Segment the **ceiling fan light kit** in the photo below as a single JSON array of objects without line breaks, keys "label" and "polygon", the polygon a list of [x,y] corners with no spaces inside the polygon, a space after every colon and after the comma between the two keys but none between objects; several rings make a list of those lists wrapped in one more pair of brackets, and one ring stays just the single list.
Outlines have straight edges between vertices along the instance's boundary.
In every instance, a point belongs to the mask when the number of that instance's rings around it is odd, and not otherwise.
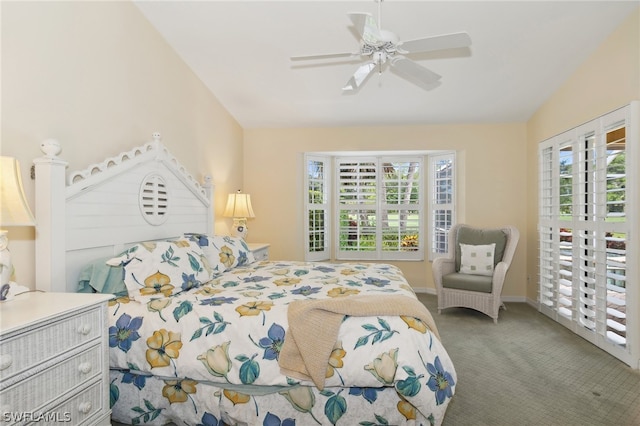
[{"label": "ceiling fan light kit", "polygon": [[447,49],[465,48],[471,46],[471,38],[466,32],[462,32],[428,37],[406,41],[401,41],[395,33],[380,28],[380,5],[383,0],[376,0],[378,4],[378,21],[369,13],[348,13],[349,17],[360,37],[360,50],[355,53],[351,52],[291,57],[292,61],[342,58],[361,56],[366,62],[358,67],[342,89],[346,92],[357,91],[376,68],[381,75],[387,64],[398,75],[425,90],[430,90],[439,85],[441,76],[405,56],[415,53],[421,53]]}]

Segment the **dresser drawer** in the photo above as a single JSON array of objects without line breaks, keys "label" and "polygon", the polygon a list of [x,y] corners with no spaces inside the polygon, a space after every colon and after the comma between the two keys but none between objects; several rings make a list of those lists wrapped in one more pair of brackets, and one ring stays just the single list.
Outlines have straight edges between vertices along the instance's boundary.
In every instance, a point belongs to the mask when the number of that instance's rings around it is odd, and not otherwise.
[{"label": "dresser drawer", "polygon": [[41,409],[66,393],[81,386],[85,383],[95,379],[99,379],[102,375],[105,350],[100,344],[70,356],[56,364],[55,360],[52,365],[42,371],[37,372],[37,368],[27,374],[13,385],[0,391],[0,399],[2,403],[2,411],[14,413],[30,412]]},{"label": "dresser drawer", "polygon": [[105,401],[104,394],[104,386],[101,382],[97,382],[68,399],[63,401],[57,405],[49,406],[41,410],[31,410],[23,412],[11,412],[3,411],[0,421],[3,425],[21,425],[32,424],[63,425],[68,426],[72,425],[95,424],[100,421],[107,422],[103,419],[105,411],[101,401]]},{"label": "dresser drawer", "polygon": [[4,385],[11,377],[32,367],[36,367],[40,364],[61,354],[68,352],[81,345],[102,336],[104,325],[101,306],[97,306],[92,309],[82,313],[60,317],[50,324],[35,326],[18,334],[3,336],[0,342],[0,378]]},{"label": "dresser drawer", "polygon": [[69,413],[70,421],[65,422],[64,421],[49,423],[54,425],[58,424],[68,426],[71,424],[76,425],[80,425],[89,419],[91,424],[99,419],[95,415],[100,415],[110,408],[101,406],[103,401],[108,401],[104,396],[104,385],[99,382],[84,390],[68,400],[60,404],[54,411],[64,413]]}]

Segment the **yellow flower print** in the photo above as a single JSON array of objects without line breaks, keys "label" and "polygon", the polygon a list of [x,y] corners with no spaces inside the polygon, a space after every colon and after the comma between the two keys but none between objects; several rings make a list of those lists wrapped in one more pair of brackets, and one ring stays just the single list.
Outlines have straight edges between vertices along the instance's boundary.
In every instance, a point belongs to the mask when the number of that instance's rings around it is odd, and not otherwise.
[{"label": "yellow flower print", "polygon": [[220,262],[227,267],[227,268],[232,266],[235,261],[235,255],[234,257],[233,252],[228,246],[224,246],[220,249],[219,258],[220,258]]},{"label": "yellow flower print", "polygon": [[416,418],[416,408],[411,404],[402,398],[397,404],[397,408],[400,413],[408,420],[415,420]]},{"label": "yellow flower print", "polygon": [[263,293],[263,292],[255,290],[250,290],[252,291],[247,291],[242,293],[243,296],[247,297],[256,298],[262,295]]},{"label": "yellow flower print", "polygon": [[423,334],[425,334],[428,328],[426,324],[421,320],[420,319],[408,316],[400,316],[403,321],[409,326],[407,327],[414,329]]},{"label": "yellow flower print", "polygon": [[263,311],[269,311],[273,305],[273,302],[269,301],[257,301],[255,302],[249,302],[237,307],[235,310],[242,316],[257,316]]},{"label": "yellow flower print", "polygon": [[226,376],[231,369],[232,365],[228,352],[231,341],[227,341],[221,345],[216,346],[209,349],[204,353],[198,356],[197,359],[200,360],[207,369],[213,376],[226,378]]},{"label": "yellow flower print", "polygon": [[153,242],[142,242],[141,245],[150,252],[153,252],[155,249],[157,245],[157,243]]},{"label": "yellow flower print", "polygon": [[157,299],[153,299],[147,303],[148,310],[152,312],[158,312],[165,308],[173,302],[170,298],[159,298]]},{"label": "yellow flower print", "polygon": [[337,341],[330,355],[329,362],[326,373],[325,378],[333,377],[335,369],[342,368],[344,364],[343,359],[346,353],[342,347],[342,341]]},{"label": "yellow flower print", "polygon": [[365,366],[364,369],[368,371],[372,374],[384,385],[388,386],[393,384],[397,367],[397,358],[398,348],[395,348],[381,354],[372,362]]},{"label": "yellow flower print", "polygon": [[189,379],[185,379],[181,380],[165,380],[165,385],[162,391],[162,395],[168,399],[171,405],[172,404],[177,402],[181,403],[187,401],[188,394],[192,394],[196,393],[196,389],[197,381]]},{"label": "yellow flower print", "polygon": [[157,294],[162,294],[166,297],[170,296],[174,288],[174,286],[170,284],[170,277],[157,271],[158,272],[146,278],[144,282],[146,286],[140,290],[140,294],[144,296],[156,295]]},{"label": "yellow flower print", "polygon": [[124,295],[124,296],[117,297],[109,300],[108,303],[109,306],[114,306],[118,304],[129,303],[130,301],[130,299],[128,295]]},{"label": "yellow flower print", "polygon": [[294,285],[298,284],[301,280],[300,278],[286,277],[274,280],[274,282],[277,286],[287,286]]},{"label": "yellow flower print", "polygon": [[346,268],[344,269],[343,269],[339,272],[343,275],[355,275],[360,273],[361,272],[352,268]]},{"label": "yellow flower print", "polygon": [[209,285],[203,285],[196,293],[206,296],[214,295],[220,293],[224,291],[223,289],[214,288]]},{"label": "yellow flower print", "polygon": [[249,267],[241,268],[238,267],[234,268],[230,271],[229,272],[236,275],[250,274],[256,271],[256,269]]},{"label": "yellow flower print", "polygon": [[162,310],[171,304],[172,300],[169,298],[156,298],[158,299],[153,299],[147,303],[147,307],[150,312],[157,312],[162,320],[166,321],[162,315]]},{"label": "yellow flower print", "polygon": [[336,287],[327,292],[327,295],[331,297],[343,297],[353,295],[357,295],[360,291],[356,289],[351,289],[343,287]]},{"label": "yellow flower print", "polygon": [[179,351],[182,347],[181,337],[181,333],[172,332],[165,329],[155,330],[152,336],[147,339],[147,345],[149,348],[146,352],[146,359],[152,368],[159,367],[164,367],[170,365],[171,359],[176,359],[179,355]]},{"label": "yellow flower print", "polygon": [[315,404],[315,397],[309,387],[305,386],[299,386],[286,391],[278,392],[282,395],[288,400],[295,409],[301,412],[306,413],[311,413],[311,410]]},{"label": "yellow flower print", "polygon": [[281,269],[273,270],[269,271],[274,275],[286,275],[288,274],[290,270],[287,268],[283,268]]},{"label": "yellow flower print", "polygon": [[190,244],[188,240],[176,240],[178,241],[174,241],[173,244],[178,247],[185,248],[191,247],[190,246]]},{"label": "yellow flower print", "polygon": [[231,401],[234,405],[243,404],[247,403],[250,399],[249,395],[226,389],[223,392],[224,396]]}]

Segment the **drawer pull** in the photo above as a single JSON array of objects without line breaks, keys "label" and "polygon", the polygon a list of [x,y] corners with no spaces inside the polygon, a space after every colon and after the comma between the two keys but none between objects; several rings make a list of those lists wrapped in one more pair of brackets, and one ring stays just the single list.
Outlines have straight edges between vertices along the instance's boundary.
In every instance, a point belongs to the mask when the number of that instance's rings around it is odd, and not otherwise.
[{"label": "drawer pull", "polygon": [[84,335],[88,335],[91,331],[91,326],[88,324],[83,324],[78,327],[78,333]]},{"label": "drawer pull", "polygon": [[0,370],[4,370],[8,368],[12,365],[13,359],[11,355],[5,354],[7,355],[0,355]]},{"label": "drawer pull", "polygon": [[91,365],[89,362],[85,362],[80,364],[79,363],[78,369],[80,373],[85,374],[89,373],[91,370]]},{"label": "drawer pull", "polygon": [[88,414],[91,410],[92,406],[91,402],[85,401],[87,402],[84,402],[80,403],[78,408],[80,412],[84,414]]}]

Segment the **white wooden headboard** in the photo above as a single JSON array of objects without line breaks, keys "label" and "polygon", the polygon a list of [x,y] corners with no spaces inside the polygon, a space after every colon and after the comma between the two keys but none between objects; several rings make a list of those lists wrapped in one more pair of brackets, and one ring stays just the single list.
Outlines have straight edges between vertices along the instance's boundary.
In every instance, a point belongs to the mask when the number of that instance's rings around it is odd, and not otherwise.
[{"label": "white wooden headboard", "polygon": [[92,165],[81,171],[66,174],[67,163],[57,156],[61,149],[55,140],[47,140],[40,145],[45,156],[34,160],[36,181],[36,289],[51,292],[77,292],[79,273],[86,264],[97,259],[117,254],[137,242],[158,240],[177,237],[186,232],[192,232],[212,234],[214,223],[213,187],[208,177],[201,186],[160,142],[160,134],[154,133],[151,142]]}]

